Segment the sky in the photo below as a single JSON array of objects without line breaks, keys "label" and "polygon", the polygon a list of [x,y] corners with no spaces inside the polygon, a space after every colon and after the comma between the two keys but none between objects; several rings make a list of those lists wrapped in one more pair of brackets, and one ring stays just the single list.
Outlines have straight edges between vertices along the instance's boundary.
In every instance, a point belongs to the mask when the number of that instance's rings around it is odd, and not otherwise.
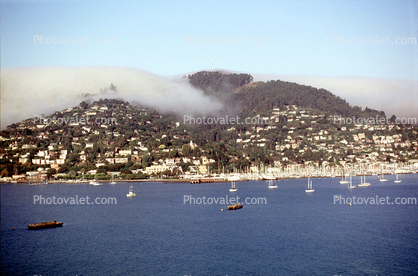
[{"label": "sky", "polygon": [[[358,101],[361,105],[372,104],[374,108],[381,107],[389,108],[388,112],[409,116],[418,113],[418,1],[208,1],[8,1],[1,0],[1,71],[16,67],[24,68],[31,67],[118,67],[138,69],[160,76],[174,76],[202,70],[221,69],[258,75],[260,80],[266,78],[287,80],[323,88],[333,88],[335,93],[355,102],[356,98],[352,95],[361,90],[365,97]],[[391,106],[392,97],[406,105],[396,109]],[[2,100],[2,117],[8,105]],[[382,80],[389,83],[389,90],[382,86]],[[2,89],[2,95],[16,92]],[[404,98],[396,98],[396,93],[401,93]],[[390,97],[381,97],[390,93]]]}]

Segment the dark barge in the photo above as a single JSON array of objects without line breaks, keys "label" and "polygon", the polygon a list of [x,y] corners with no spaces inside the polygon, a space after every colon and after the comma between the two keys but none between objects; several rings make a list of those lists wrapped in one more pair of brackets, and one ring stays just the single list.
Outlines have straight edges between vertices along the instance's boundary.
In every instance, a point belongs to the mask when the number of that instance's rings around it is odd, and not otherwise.
[{"label": "dark barge", "polygon": [[54,220],[55,221],[47,222],[37,223],[28,225],[28,229],[30,230],[34,230],[50,228],[61,227],[63,226],[63,222],[58,222]]},{"label": "dark barge", "polygon": [[234,210],[241,209],[243,206],[244,205],[240,203],[236,203],[232,205],[230,205],[226,208],[229,210]]}]

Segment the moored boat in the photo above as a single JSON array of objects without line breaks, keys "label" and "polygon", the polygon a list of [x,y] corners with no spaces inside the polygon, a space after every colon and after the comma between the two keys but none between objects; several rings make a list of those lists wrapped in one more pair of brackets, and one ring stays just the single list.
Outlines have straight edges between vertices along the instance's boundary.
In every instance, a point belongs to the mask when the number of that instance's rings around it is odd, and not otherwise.
[{"label": "moored boat", "polygon": [[[361,183],[357,185],[359,186],[357,187],[366,187],[370,186],[370,183],[366,182],[365,181],[366,176],[364,175],[365,176],[361,176]],[[364,181],[363,179],[364,177]]]},{"label": "moored boat", "polygon": [[229,190],[230,192],[234,192],[238,190],[237,189],[235,186],[235,181],[232,181],[231,184],[231,188]]},{"label": "moored boat", "polygon": [[273,188],[277,188],[278,186],[274,184],[274,180],[269,180],[268,188],[272,189]]},{"label": "moored boat", "polygon": [[236,203],[232,205],[230,205],[226,208],[229,210],[233,210],[240,209],[243,207],[243,204],[240,203]]},{"label": "moored boat", "polygon": [[91,185],[95,185],[96,186],[101,185],[100,182],[99,182],[95,179],[92,180],[88,183]]},{"label": "moored boat", "polygon": [[28,225],[28,229],[31,230],[43,229],[48,228],[62,227],[63,226],[63,222],[56,222],[56,220],[53,221],[49,222],[47,222],[37,223]]},{"label": "moored boat", "polygon": [[349,184],[348,189],[356,189],[356,186],[354,185],[352,185],[352,177],[350,174],[350,180]]},{"label": "moored boat", "polygon": [[109,183],[113,185],[117,183],[114,181],[114,176],[112,173],[111,178],[111,182]]},{"label": "moored boat", "polygon": [[386,182],[389,180],[385,178],[384,179],[383,169],[382,171],[381,178],[378,180],[381,182]]},{"label": "moored boat", "polygon": [[315,191],[312,186],[312,182],[308,176],[308,188],[304,191],[307,193],[311,193]]},{"label": "moored boat", "polygon": [[344,169],[343,167],[342,174],[342,178],[340,182],[339,180],[340,184],[349,184],[349,181],[345,179],[344,178]]},{"label": "moored boat", "polygon": [[133,192],[133,186],[130,186],[129,193],[125,196],[130,197],[136,197],[137,196],[135,192]]},{"label": "moored boat", "polygon": [[399,180],[398,175],[396,172],[396,180],[393,181],[396,183],[401,183],[401,180]]}]

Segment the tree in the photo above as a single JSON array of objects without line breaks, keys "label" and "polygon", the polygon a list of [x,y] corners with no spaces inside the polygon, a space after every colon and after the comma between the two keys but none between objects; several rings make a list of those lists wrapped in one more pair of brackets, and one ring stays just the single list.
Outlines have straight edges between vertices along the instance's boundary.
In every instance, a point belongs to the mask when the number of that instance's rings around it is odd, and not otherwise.
[{"label": "tree", "polygon": [[182,150],[183,155],[187,157],[190,156],[191,152],[192,152],[191,147],[187,144],[185,145],[183,145]]},{"label": "tree", "polygon": [[397,117],[394,115],[393,114],[389,121],[392,123],[395,123]]},{"label": "tree", "polygon": [[1,171],[0,176],[3,177],[7,177],[9,174],[8,170],[6,169],[8,168],[5,168]]},{"label": "tree", "polygon": [[53,169],[51,168],[47,170],[47,175],[48,179],[52,178],[52,175],[56,174],[56,172],[57,174],[56,169]]},{"label": "tree", "polygon": [[145,154],[147,155],[143,155],[142,158],[142,163],[141,163],[143,168],[145,168],[152,165],[152,161],[153,159],[151,155]]},{"label": "tree", "polygon": [[80,103],[80,107],[85,110],[86,109],[88,108],[88,104],[84,101]]},{"label": "tree", "polygon": [[179,157],[179,154],[177,149],[175,149],[171,151],[170,152],[168,156],[170,158],[175,158]]}]

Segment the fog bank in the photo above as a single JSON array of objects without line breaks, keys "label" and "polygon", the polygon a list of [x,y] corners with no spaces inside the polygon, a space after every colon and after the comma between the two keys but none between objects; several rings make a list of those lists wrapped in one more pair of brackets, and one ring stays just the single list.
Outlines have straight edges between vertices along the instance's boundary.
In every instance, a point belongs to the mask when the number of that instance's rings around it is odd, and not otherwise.
[{"label": "fog bank", "polygon": [[[222,104],[205,96],[202,91],[193,88],[185,78],[165,78],[142,70],[122,67],[25,67],[21,68],[6,68],[1,70],[1,126],[2,130],[13,123],[42,114],[49,115],[56,111],[60,111],[78,104],[85,99],[81,95],[89,93],[95,101],[100,98],[111,98],[122,99],[131,103],[136,102],[156,110],[161,113],[172,112],[179,114],[210,114],[222,109]],[[111,82],[116,88],[118,93],[110,93],[100,94],[100,90],[110,87]]]},{"label": "fog bank", "polygon": [[386,115],[390,117],[394,114],[399,118],[408,118],[412,117],[416,118],[418,115],[418,81],[407,79],[388,79],[378,78],[356,77],[324,77],[302,76],[275,75],[261,74],[253,74],[254,81],[279,80],[293,82],[318,88],[323,88],[344,99],[352,106],[359,106],[363,108],[369,107],[370,108],[384,111]]}]

